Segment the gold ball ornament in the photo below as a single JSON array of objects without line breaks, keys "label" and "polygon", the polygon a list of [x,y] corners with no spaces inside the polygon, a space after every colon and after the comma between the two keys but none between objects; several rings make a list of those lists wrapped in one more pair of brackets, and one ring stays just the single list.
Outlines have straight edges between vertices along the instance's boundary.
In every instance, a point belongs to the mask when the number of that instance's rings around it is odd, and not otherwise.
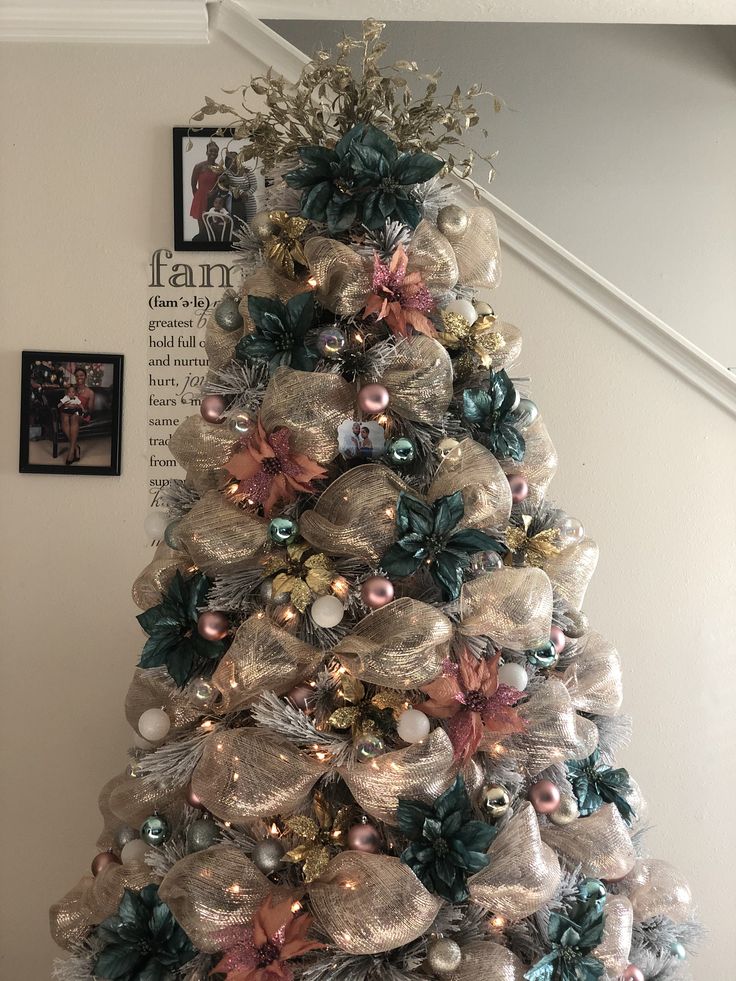
[{"label": "gold ball ornament", "polygon": [[478,315],[480,317],[486,316],[495,317],[495,313],[493,307],[485,301],[479,300],[475,300],[473,304]]},{"label": "gold ball ornament", "polygon": [[451,242],[460,238],[466,231],[468,224],[468,216],[466,211],[458,205],[447,205],[438,211],[437,222],[437,226],[440,232]]},{"label": "gold ball ornament", "polygon": [[573,823],[579,816],[579,812],[577,803],[574,797],[564,793],[557,808],[552,812],[547,814],[548,819],[554,824],[558,826],[564,826]]},{"label": "gold ball ornament", "polygon": [[427,953],[427,965],[435,975],[446,976],[456,971],[460,965],[462,958],[462,950],[456,942],[448,938],[440,938],[430,943]]},{"label": "gold ball ornament", "polygon": [[511,802],[511,798],[509,792],[501,785],[493,784],[487,786],[482,789],[480,797],[480,801],[482,809],[492,821],[496,821],[506,814],[509,809]]},{"label": "gold ball ornament", "polygon": [[253,233],[259,240],[264,241],[274,234],[275,226],[268,211],[260,211],[250,220],[250,227]]},{"label": "gold ball ornament", "polygon": [[450,458],[459,460],[461,453],[459,441],[451,437],[446,437],[441,440],[437,446],[437,453],[441,460]]}]

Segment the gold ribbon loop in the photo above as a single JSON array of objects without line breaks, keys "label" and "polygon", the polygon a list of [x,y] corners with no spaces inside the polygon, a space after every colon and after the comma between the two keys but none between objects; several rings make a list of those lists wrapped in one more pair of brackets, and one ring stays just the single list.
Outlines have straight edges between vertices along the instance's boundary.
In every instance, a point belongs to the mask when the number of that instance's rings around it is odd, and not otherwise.
[{"label": "gold ribbon loop", "polygon": [[165,876],[159,888],[159,895],[169,906],[175,918],[198,949],[209,953],[221,950],[228,933],[233,928],[250,926],[254,915],[265,898],[275,890],[271,883],[239,849],[230,845],[217,845],[181,858]]},{"label": "gold ribbon loop", "polygon": [[221,733],[215,731],[206,741],[202,757],[192,776],[192,787],[204,806],[222,820],[238,823],[279,814],[287,817],[305,803],[313,786],[325,771],[325,767],[302,755],[287,741],[264,735],[260,730],[240,728]]},{"label": "gold ribbon loop", "polygon": [[115,834],[121,825],[120,819],[115,815],[110,806],[110,798],[114,790],[128,780],[126,772],[115,776],[104,785],[98,796],[98,807],[103,819],[103,829],[96,843],[98,849],[102,851],[112,848],[115,842]]},{"label": "gold ribbon loop", "polygon": [[163,787],[146,778],[127,777],[111,791],[109,798],[109,807],[113,814],[119,819],[119,823],[137,828],[156,811],[163,812],[172,818],[180,818],[185,806],[180,787],[175,785]]},{"label": "gold ribbon loop", "polygon": [[542,570],[533,568],[502,568],[491,573],[483,574],[463,586],[460,599],[461,617],[459,632],[466,636],[489,636],[497,646],[520,651],[539,648],[549,640],[552,612],[552,589],[548,577]]},{"label": "gold ribbon loop", "polygon": [[233,360],[237,344],[244,332],[242,328],[234,331],[226,331],[218,325],[213,314],[208,319],[205,330],[204,348],[208,359],[208,365],[210,373],[216,372],[225,367]]},{"label": "gold ribbon loop", "polygon": [[355,314],[363,308],[371,288],[371,279],[369,267],[361,256],[348,246],[335,240],[317,236],[309,239],[305,244],[304,250],[309,263],[310,271],[317,282],[315,292],[321,304],[329,310],[341,316],[347,316]]},{"label": "gold ribbon loop", "polygon": [[470,878],[468,883],[472,900],[485,909],[504,916],[513,921],[520,920],[534,913],[554,896],[561,879],[559,863],[553,850],[541,841],[537,818],[532,805],[527,802],[500,832],[488,851],[489,865]]},{"label": "gold ribbon loop", "polygon": [[443,660],[448,656],[453,630],[450,620],[432,606],[410,598],[401,598],[371,613],[358,622],[354,630],[337,644],[333,652],[352,675],[373,684],[404,690],[419,687],[432,681],[440,673]]},{"label": "gold ribbon loop", "polygon": [[428,892],[411,870],[397,858],[381,855],[366,854],[355,851],[345,851],[332,859],[323,875],[309,886],[309,897],[317,921],[339,949],[355,954],[373,954],[391,950],[412,942],[430,928],[442,904],[440,900]]},{"label": "gold ribbon loop", "polygon": [[418,333],[412,337],[397,343],[394,354],[380,379],[382,385],[388,390],[390,397],[389,406],[397,415],[414,422],[427,423],[439,422],[449,407],[453,395],[452,364],[446,349],[436,340]]},{"label": "gold ribbon loop", "polygon": [[191,702],[183,690],[178,688],[165,667],[146,669],[136,668],[125,699],[125,710],[126,718],[131,727],[137,731],[138,722],[142,713],[151,708],[163,708],[171,722],[170,736],[175,735],[190,728],[202,715],[201,709]]},{"label": "gold ribbon loop", "polygon": [[623,699],[621,663],[616,649],[598,633],[592,631],[576,647],[576,656],[561,676],[562,680],[571,696],[572,702],[577,711],[611,717],[618,714]]},{"label": "gold ribbon loop", "polygon": [[675,922],[683,922],[689,919],[692,914],[692,895],[688,883],[678,870],[666,861],[655,859],[638,859],[622,885],[631,900],[636,920],[641,921],[657,916],[666,916]]},{"label": "gold ribbon loop", "polygon": [[499,529],[507,527],[512,503],[508,480],[498,462],[491,452],[480,444],[468,438],[462,441],[456,449],[443,460],[438,469],[428,493],[428,499],[430,503],[442,496],[450,495],[458,490],[463,490],[464,515],[459,524],[459,528],[469,527],[486,529],[493,528]]},{"label": "gold ribbon loop", "polygon": [[262,692],[271,690],[281,695],[313,672],[323,655],[321,651],[302,642],[291,634],[276,625],[261,613],[247,619],[238,629],[230,647],[219,663],[211,679],[221,696],[216,709],[221,712],[232,712],[249,705]]},{"label": "gold ribbon loop", "polygon": [[177,530],[179,537],[195,565],[209,576],[213,576],[242,571],[254,565],[259,554],[263,552],[267,539],[267,522],[249,511],[241,509],[229,502],[217,491],[208,491],[181,520]]},{"label": "gold ribbon loop", "polygon": [[597,566],[599,551],[597,544],[590,537],[583,540],[547,558],[542,566],[550,578],[556,595],[564,600],[575,609],[581,609],[587,589]]},{"label": "gold ribbon loop", "polygon": [[609,975],[613,977],[619,977],[628,965],[632,939],[633,919],[633,911],[631,903],[625,896],[609,894],[606,898],[603,938],[599,946],[592,951],[592,955],[603,963]]},{"label": "gold ribbon loop", "polygon": [[426,740],[378,757],[370,763],[355,762],[342,767],[338,771],[361,808],[376,819],[392,825],[397,825],[397,811],[400,798],[432,802],[451,786],[457,771],[457,766],[454,760],[453,748],[447,735],[443,729],[437,727]]},{"label": "gold ribbon loop", "polygon": [[450,981],[524,981],[525,968],[521,961],[507,948],[489,941],[478,940],[462,946],[462,960],[458,969],[450,975]]},{"label": "gold ribbon loop", "polygon": [[146,610],[160,603],[172,580],[177,570],[183,572],[191,566],[191,561],[185,553],[173,550],[163,542],[156,548],[153,558],[137,577],[132,588],[132,597],[134,602],[139,609]]},{"label": "gold ribbon loop", "polygon": [[231,432],[227,426],[210,424],[198,414],[189,416],[179,425],[170,438],[168,446],[172,456],[187,472],[188,479],[193,481],[197,487],[211,488],[219,481],[217,471],[222,469],[239,443],[239,438]]},{"label": "gold ribbon loop", "polygon": [[460,237],[453,237],[453,243],[457,264],[459,282],[465,286],[491,289],[497,287],[501,277],[501,265],[499,239],[495,217],[489,209],[479,207],[469,209],[467,227]]},{"label": "gold ribbon loop", "polygon": [[87,874],[75,886],[58,901],[51,906],[49,913],[50,929],[53,941],[60,947],[66,950],[71,950],[83,940],[91,924],[91,912],[87,901],[94,881],[92,875]]},{"label": "gold ribbon loop", "polygon": [[539,416],[532,424],[523,431],[526,447],[523,461],[519,462],[509,459],[502,460],[501,464],[506,474],[520,474],[527,480],[529,491],[526,501],[527,506],[535,507],[544,499],[549,485],[557,469],[557,453],[544,423]]},{"label": "gold ribbon loop", "polygon": [[493,325],[493,331],[500,335],[503,342],[496,351],[490,352],[490,369],[495,372],[509,369],[520,359],[522,348],[522,338],[521,331],[513,324],[500,320],[496,320]]},{"label": "gold ribbon loop", "polygon": [[628,830],[615,805],[606,803],[590,816],[581,818],[565,826],[548,825],[541,833],[544,841],[575,864],[579,864],[584,875],[602,879],[620,880],[631,871],[635,862],[635,854]]},{"label": "gold ribbon loop", "polygon": [[408,251],[407,273],[419,272],[429,291],[434,294],[447,293],[458,281],[458,264],[453,246],[434,224],[426,220],[422,220],[414,231]]}]

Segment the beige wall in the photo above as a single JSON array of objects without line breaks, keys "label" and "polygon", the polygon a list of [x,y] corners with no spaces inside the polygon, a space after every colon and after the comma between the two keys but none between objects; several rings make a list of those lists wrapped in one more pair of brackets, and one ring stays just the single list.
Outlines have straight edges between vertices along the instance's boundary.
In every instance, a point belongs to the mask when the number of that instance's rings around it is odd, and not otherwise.
[{"label": "beige wall", "polygon": [[[148,557],[141,524],[147,508],[147,264],[151,249],[171,243],[169,126],[184,121],[203,95],[236,84],[250,73],[249,60],[224,38],[205,48],[19,45],[2,50],[2,290],[2,376],[7,421],[1,453],[3,570],[2,779],[4,806],[0,976],[35,981],[48,977],[52,946],[47,937],[46,908],[70,886],[90,862],[99,828],[96,799],[99,788],[124,762],[129,733],[122,712],[123,697],[142,643],[128,586]],[[728,872],[735,872],[730,817],[734,806],[733,541],[734,421],[546,280],[508,256],[497,309],[526,330],[524,363],[559,451],[562,469],[552,488],[558,502],[583,520],[603,551],[587,604],[593,623],[618,644],[624,658],[628,710],[636,717],[635,741],[625,760],[652,802],[655,852],[679,863],[693,881],[712,940],[694,972],[699,981],[719,976],[720,955],[731,947]],[[24,347],[81,347],[122,352],[127,356],[122,477],[115,479],[17,475],[17,411],[20,352]]]}]

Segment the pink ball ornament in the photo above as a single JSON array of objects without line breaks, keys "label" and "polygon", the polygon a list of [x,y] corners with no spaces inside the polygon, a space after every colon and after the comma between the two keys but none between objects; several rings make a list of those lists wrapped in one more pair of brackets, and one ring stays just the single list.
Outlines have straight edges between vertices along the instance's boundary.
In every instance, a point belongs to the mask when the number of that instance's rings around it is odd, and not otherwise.
[{"label": "pink ball ornament", "polygon": [[91,868],[92,874],[96,877],[102,870],[111,865],[116,864],[121,864],[120,859],[110,851],[102,852],[96,855],[91,864]]},{"label": "pink ball ornament", "polygon": [[195,809],[204,810],[204,806],[200,798],[194,791],[191,784],[189,784],[186,789],[185,796],[186,801],[189,806]]},{"label": "pink ball ornament", "polygon": [[209,641],[219,641],[223,639],[227,636],[229,628],[228,618],[224,613],[213,611],[205,611],[199,615],[197,623],[197,629],[200,636]]},{"label": "pink ball ornament", "polygon": [[203,419],[212,424],[219,424],[223,422],[226,405],[224,398],[221,395],[211,394],[203,397],[200,403],[200,413]]},{"label": "pink ball ornament", "polygon": [[358,393],[357,399],[358,405],[362,412],[369,414],[378,414],[384,411],[387,407],[389,403],[389,392],[384,386],[377,384],[369,384],[361,388]]},{"label": "pink ball ornament", "polygon": [[625,981],[645,981],[645,977],[640,968],[630,963],[625,969],[621,977]]},{"label": "pink ball ornament", "polygon": [[309,703],[309,698],[313,695],[313,691],[312,687],[306,684],[296,686],[289,691],[287,695],[288,698],[296,708],[303,710],[307,710]]},{"label": "pink ball ornament", "polygon": [[373,610],[378,609],[393,601],[395,592],[393,585],[390,580],[379,576],[369,578],[361,585],[361,597],[366,606]]},{"label": "pink ball ornament", "polygon": [[527,498],[529,491],[528,484],[525,478],[519,474],[510,474],[508,478],[513,503],[519,503]]},{"label": "pink ball ornament", "polygon": [[554,646],[556,653],[559,654],[565,649],[567,639],[562,629],[556,626],[552,626],[550,632],[550,640]]},{"label": "pink ball ornament", "polygon": [[556,810],[560,803],[561,796],[558,788],[551,780],[541,780],[536,783],[530,788],[529,795],[529,799],[537,813],[543,814],[547,814]]},{"label": "pink ball ornament", "polygon": [[368,822],[355,825],[348,830],[346,843],[349,849],[373,854],[378,853],[381,849],[381,839],[378,831],[375,826]]}]

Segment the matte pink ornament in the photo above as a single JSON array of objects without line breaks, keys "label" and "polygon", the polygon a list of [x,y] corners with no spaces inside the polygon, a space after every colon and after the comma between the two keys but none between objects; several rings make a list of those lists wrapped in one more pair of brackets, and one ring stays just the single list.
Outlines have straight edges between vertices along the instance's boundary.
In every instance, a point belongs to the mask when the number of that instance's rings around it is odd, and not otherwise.
[{"label": "matte pink ornament", "polygon": [[537,813],[543,814],[547,814],[556,810],[560,803],[561,797],[560,792],[556,785],[550,780],[541,780],[536,783],[530,788],[529,795],[529,799]]},{"label": "matte pink ornament", "polygon": [[510,474],[508,478],[513,503],[519,503],[527,498],[529,491],[528,483],[525,478],[519,474]]},{"label": "matte pink ornament", "polygon": [[550,640],[554,646],[556,652],[559,654],[565,649],[567,639],[562,629],[556,626],[552,626],[550,632]]},{"label": "matte pink ornament", "polygon": [[368,414],[377,414],[383,412],[387,407],[389,403],[389,392],[384,386],[377,384],[369,384],[361,388],[358,393],[357,399],[359,408],[364,412]]},{"label": "matte pink ornament", "polygon": [[287,696],[294,706],[302,710],[307,710],[309,703],[309,698],[313,695],[314,691],[310,685],[306,684],[296,686],[288,692]]},{"label": "matte pink ornament", "polygon": [[219,424],[223,422],[226,405],[224,398],[221,395],[211,394],[203,397],[200,403],[200,413],[203,419],[212,424]]},{"label": "matte pink ornament", "polygon": [[645,981],[645,977],[641,969],[635,965],[629,963],[620,977],[625,981]]},{"label": "matte pink ornament", "polygon": [[198,632],[205,640],[212,641],[219,641],[223,639],[227,636],[229,628],[229,624],[227,616],[223,613],[215,611],[205,611],[199,615],[197,623]]},{"label": "matte pink ornament", "polygon": [[347,847],[351,850],[353,850],[375,854],[381,850],[381,841],[379,833],[375,826],[369,823],[363,823],[352,826],[348,831],[347,836]]},{"label": "matte pink ornament", "polygon": [[369,578],[361,585],[361,597],[366,606],[373,610],[378,609],[393,601],[395,593],[394,587],[390,580],[379,576]]},{"label": "matte pink ornament", "polygon": [[186,789],[185,798],[188,805],[194,809],[205,810],[204,806],[200,798],[194,791],[191,784],[189,784]]},{"label": "matte pink ornament", "polygon": [[91,870],[93,875],[96,876],[105,868],[113,864],[121,864],[120,859],[110,851],[102,852],[96,855],[91,864]]}]

